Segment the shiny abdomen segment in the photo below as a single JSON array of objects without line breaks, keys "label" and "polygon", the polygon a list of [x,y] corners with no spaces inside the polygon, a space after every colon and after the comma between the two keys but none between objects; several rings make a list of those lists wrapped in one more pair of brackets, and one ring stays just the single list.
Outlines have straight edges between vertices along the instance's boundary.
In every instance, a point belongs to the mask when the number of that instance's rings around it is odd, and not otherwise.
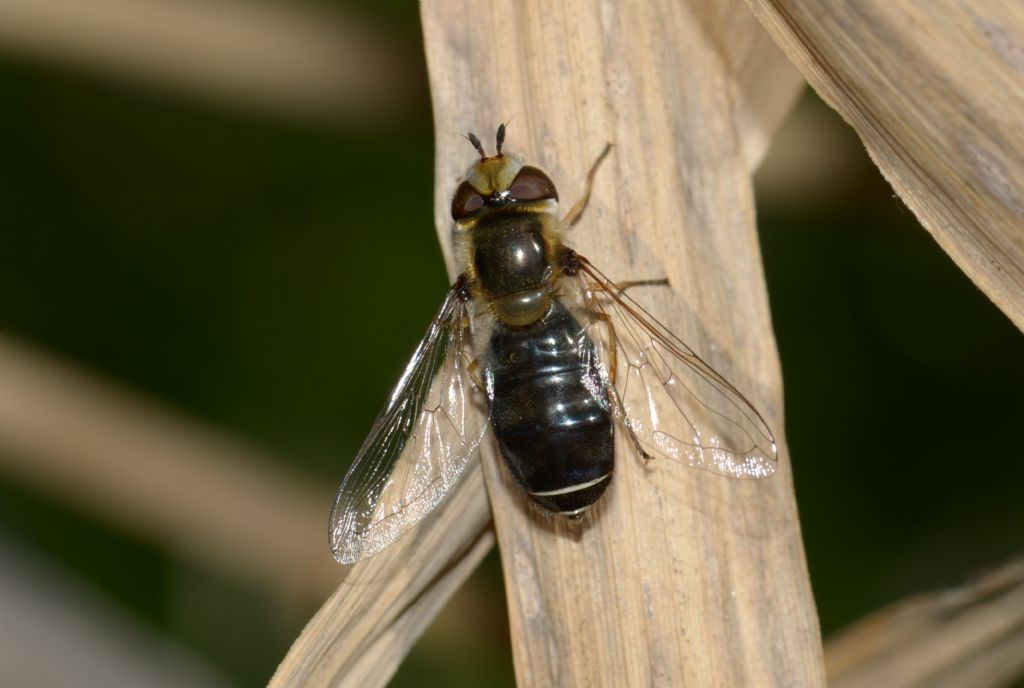
[{"label": "shiny abdomen segment", "polygon": [[614,432],[607,391],[599,370],[593,343],[578,322],[561,303],[554,301],[548,313],[538,322],[526,327],[513,327],[498,321],[492,334],[487,357],[488,372],[492,383],[491,414],[492,426],[502,454],[511,472],[531,498],[548,510],[572,516],[577,515],[596,501],[609,485],[614,462]]}]

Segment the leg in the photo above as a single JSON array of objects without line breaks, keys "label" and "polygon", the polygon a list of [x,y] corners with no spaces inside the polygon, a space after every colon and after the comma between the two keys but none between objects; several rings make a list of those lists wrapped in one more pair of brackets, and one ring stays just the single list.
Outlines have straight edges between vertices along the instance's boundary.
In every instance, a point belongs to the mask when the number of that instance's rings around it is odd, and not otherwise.
[{"label": "leg", "polygon": [[625,292],[628,289],[635,287],[646,286],[669,286],[669,282],[668,278],[659,278],[661,279],[634,280],[614,283],[614,287],[621,292]]},{"label": "leg", "polygon": [[[624,292],[628,289],[643,286],[669,286],[669,281],[666,277],[661,279],[634,280],[619,282],[612,285],[618,292]],[[587,288],[591,291],[609,291],[604,284],[597,282],[589,282]]]},{"label": "leg", "polygon": [[610,381],[613,387],[616,383],[617,379],[617,345],[614,328],[607,313],[602,311],[593,313],[595,318],[605,326],[608,332],[609,369]]},{"label": "leg", "polygon": [[[593,302],[593,297],[587,297],[591,303],[588,309],[598,321],[604,324],[608,331],[609,369],[611,384],[615,385],[617,378],[617,346],[616,335],[611,318],[607,313]],[[633,287],[654,285],[667,286],[668,282],[667,278],[653,280],[628,281],[614,284],[615,289],[621,292]],[[601,291],[607,291],[605,286],[596,282],[590,282],[587,286],[588,292]]]},{"label": "leg", "polygon": [[468,364],[467,371],[473,383],[481,392],[485,392],[485,387],[483,381],[479,376],[478,371],[480,367],[480,363],[479,359],[474,359]]},{"label": "leg", "polygon": [[607,313],[602,311],[593,313],[597,320],[605,325],[609,334],[608,340],[609,372],[611,385],[609,389],[610,400],[616,410],[616,414],[622,421],[621,425],[625,430],[639,457],[646,463],[653,458],[642,446],[639,439],[629,424],[627,415],[616,388],[617,374],[617,345],[614,328]]},{"label": "leg", "polygon": [[[611,385],[609,389],[610,400],[616,411],[616,416],[622,420],[621,425],[625,430],[639,458],[643,460],[646,465],[654,457],[644,449],[639,439],[628,421],[628,417],[616,386],[617,378],[617,365],[618,347],[614,326],[609,315],[602,309],[593,307],[591,311],[594,317],[608,329],[608,344],[609,372]],[[668,279],[637,281],[615,284],[614,287],[622,291],[634,286],[653,285],[668,285]],[[587,286],[589,290],[607,291],[603,285],[598,283],[592,283]]]},{"label": "leg", "polygon": [[589,201],[595,176],[600,165],[607,156],[612,148],[612,144],[608,143],[593,164],[587,175],[585,189],[583,195],[572,207],[564,219],[565,226],[570,228],[576,225],[580,219]]}]

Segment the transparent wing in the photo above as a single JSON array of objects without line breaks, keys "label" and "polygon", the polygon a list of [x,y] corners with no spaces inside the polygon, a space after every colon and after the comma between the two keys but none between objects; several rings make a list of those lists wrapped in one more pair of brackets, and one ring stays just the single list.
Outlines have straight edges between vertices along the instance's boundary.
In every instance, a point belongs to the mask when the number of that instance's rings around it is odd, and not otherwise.
[{"label": "transparent wing", "polygon": [[777,446],[770,428],[762,416],[736,388],[581,255],[582,268],[576,279],[587,311],[591,316],[590,330],[594,341],[599,343],[604,371],[614,383],[613,406],[642,450],[719,474],[739,478],[762,478],[774,473],[777,462]]},{"label": "transparent wing", "polygon": [[329,538],[336,560],[349,565],[383,550],[435,508],[462,475],[482,439],[488,420],[482,394],[472,380],[470,366],[473,359],[471,319],[457,283],[449,292],[341,484],[330,516]]}]

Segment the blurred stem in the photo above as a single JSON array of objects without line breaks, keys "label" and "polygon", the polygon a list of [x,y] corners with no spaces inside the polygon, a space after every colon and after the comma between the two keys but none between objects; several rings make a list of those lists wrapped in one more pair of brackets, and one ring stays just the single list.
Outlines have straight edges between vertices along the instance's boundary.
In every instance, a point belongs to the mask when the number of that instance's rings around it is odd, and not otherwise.
[{"label": "blurred stem", "polygon": [[[750,175],[773,119],[743,108],[760,100],[749,88],[755,83],[787,109],[801,86],[788,67],[772,70],[774,51],[758,50],[763,40],[743,3],[661,2],[626,3],[568,0],[555,6],[542,2],[435,0],[421,5],[437,134],[435,220],[452,277],[459,270],[451,245],[449,205],[452,184],[474,155],[458,132],[490,133],[498,122],[512,120],[505,148],[550,171],[568,207],[579,196],[586,171],[607,141],[616,145],[597,178],[586,218],[571,233],[572,243],[616,280],[667,276],[672,288],[651,289],[642,295],[646,307],[700,352],[711,351],[713,364],[756,394],[756,404],[782,427],[781,384],[758,249]],[[724,480],[662,460],[641,467],[626,440],[617,446],[615,480],[579,528],[529,509],[490,442],[480,452],[503,563],[517,681],[528,686],[655,685],[823,685],[824,679],[818,624],[804,560],[787,460],[773,479],[758,483]]]},{"label": "blurred stem", "polygon": [[875,164],[918,219],[959,267],[1020,329],[1024,329],[1024,243],[1020,235],[1024,213],[1024,136],[1020,135],[1024,93],[1021,46],[1024,42],[1024,10],[1017,0],[993,0],[975,3],[952,0],[907,3],[884,0],[855,0],[823,6],[819,0],[746,0],[770,33],[816,91],[856,130]]},{"label": "blurred stem", "polygon": [[283,601],[308,603],[332,588],[340,574],[326,546],[325,523],[331,488],[284,468],[288,463],[226,436],[5,337],[0,337],[0,460],[0,469],[10,478],[70,504],[121,529],[155,543],[177,556],[186,557],[267,590]]},{"label": "blurred stem", "polygon": [[830,639],[826,645],[826,661],[830,685],[834,688],[955,688],[962,686],[993,688],[1010,684],[1024,675],[1024,559],[1016,559],[976,581],[960,588],[918,595],[881,609],[859,620]]},{"label": "blurred stem", "polygon": [[415,55],[374,27],[335,7],[328,13],[303,3],[245,2],[238,0],[42,0],[0,0],[0,50],[47,62],[88,69],[149,86],[166,88],[218,103],[276,113],[284,116],[333,122],[340,117],[376,118],[402,114],[416,83]]}]

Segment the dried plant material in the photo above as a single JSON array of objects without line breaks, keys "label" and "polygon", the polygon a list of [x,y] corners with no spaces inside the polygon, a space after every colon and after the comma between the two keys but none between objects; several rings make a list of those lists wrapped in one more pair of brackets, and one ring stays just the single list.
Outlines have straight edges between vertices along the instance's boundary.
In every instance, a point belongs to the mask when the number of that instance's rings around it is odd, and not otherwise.
[{"label": "dried plant material", "polygon": [[918,688],[956,688],[962,686],[984,688],[1010,685],[1024,674],[1024,560],[1016,560],[975,582],[961,588],[916,596],[873,613],[828,640],[826,650],[829,684],[835,688]]},{"label": "dried plant material", "polygon": [[965,272],[1020,329],[1024,327],[1024,147],[1020,113],[1024,111],[1024,8],[1013,0],[902,2],[859,0],[825,5],[811,0],[747,0],[761,21],[819,94],[855,128],[879,169],[939,244]]},{"label": "dried plant material", "polygon": [[403,60],[399,45],[387,46],[384,37],[342,11],[322,12],[308,5],[220,0],[193,2],[174,0],[46,0],[0,0],[0,46],[7,52],[93,70],[153,86],[167,87],[219,103],[244,106],[302,118],[336,119],[340,115],[374,115],[398,111],[407,99],[412,65]]},{"label": "dried plant material", "polygon": [[732,109],[736,132],[741,136],[741,146],[750,171],[757,170],[778,128],[789,113],[805,85],[804,79],[747,8],[744,0],[720,0],[701,8],[694,18],[702,23],[703,32],[722,57],[733,82],[734,103]]},{"label": "dried plant material", "polygon": [[273,687],[296,686],[384,686],[410,648],[447,600],[467,578],[494,543],[493,533],[488,529],[489,514],[479,464],[474,464],[442,505],[421,524],[388,549],[345,570],[345,580],[304,629],[280,665],[269,685]]},{"label": "dried plant material", "polygon": [[168,551],[270,591],[281,600],[292,604],[314,599],[333,586],[338,573],[326,547],[324,528],[329,492],[302,475],[281,467],[285,462],[221,434],[6,337],[0,338],[0,469],[8,477],[47,492],[120,528],[157,543]]},{"label": "dried plant material", "polygon": [[[562,123],[578,108],[591,103],[602,109],[603,97],[588,102],[588,91],[574,91],[573,72],[557,75],[531,104],[523,82],[505,82],[514,95],[502,99],[500,82],[507,73],[550,77],[551,66],[527,50],[484,51],[487,43],[514,40],[517,23],[501,24],[518,12],[509,2],[500,7],[453,3],[429,3],[422,9],[439,132],[439,170],[436,192],[441,243],[451,269],[450,221],[447,212],[456,181],[472,159],[471,147],[460,135],[472,128],[491,127],[511,116],[510,137],[518,151],[540,159],[543,147],[532,147],[529,126],[520,115],[527,110]],[[406,557],[387,551],[358,565],[292,647],[272,685],[384,685],[416,638],[413,628],[393,613],[395,592],[383,593],[377,585],[352,585],[356,579],[394,575],[390,568]],[[718,69],[717,96],[735,106],[723,106],[720,117],[733,117],[733,122],[719,122],[727,136],[740,138],[731,160],[738,183],[750,193],[744,167],[752,171],[761,160],[767,140],[804,87],[800,78],[740,2],[732,2],[691,18],[705,29],[701,39],[713,43],[705,56]],[[470,469],[469,484],[461,484],[440,508],[462,514],[459,518],[429,518],[395,545],[403,551],[417,542],[445,543],[443,547],[422,547],[408,560],[433,572],[440,567],[466,574],[484,555],[479,529],[490,517],[488,505],[482,498],[479,465]],[[807,586],[787,475],[773,491],[788,511],[779,529],[796,575],[782,584],[789,587],[787,602],[800,611],[806,665],[792,675],[811,676],[808,686],[820,680],[820,642]],[[432,576],[401,577],[408,613],[426,620],[456,587],[432,585]],[[607,138],[607,132],[584,137],[584,129],[576,129],[553,145],[572,145],[579,166],[559,168],[561,184],[578,193],[583,173]],[[593,36],[564,46],[572,63],[584,59],[597,38]],[[538,40],[539,7],[533,4],[525,12],[533,28],[522,40]],[[686,88],[685,71],[664,88],[675,91]],[[450,52],[472,44],[474,50],[456,59]],[[560,23],[557,33],[564,38],[573,28]],[[589,211],[594,216],[605,212],[603,201]],[[656,145],[672,149],[672,138]],[[757,240],[749,230],[745,235],[748,242]],[[484,102],[501,103],[485,109]],[[772,347],[770,331],[765,345]],[[782,647],[773,639],[769,647]],[[595,10],[585,7],[591,19]]]},{"label": "dried plant material", "polygon": [[171,638],[166,632],[141,619],[117,601],[46,557],[41,557],[0,535],[0,653],[4,684],[10,686],[144,686],[148,688],[229,688],[235,684],[209,660]]},{"label": "dried plant material", "polygon": [[[735,124],[735,79],[705,28],[717,22],[702,3],[628,7],[613,3],[567,2],[554,12],[547,4],[500,2],[478,7],[462,2],[431,2],[422,6],[428,61],[438,131],[437,222],[444,243],[449,240],[448,202],[455,180],[472,160],[472,150],[457,134],[510,120],[507,148],[548,169],[569,205],[580,194],[585,173],[607,140],[615,143],[614,153],[599,174],[587,216],[569,239],[615,280],[668,277],[673,288],[647,289],[635,296],[751,397],[778,431],[782,428],[780,382],[758,251],[748,164]],[[757,482],[726,479],[655,460],[646,470],[623,442],[611,491],[593,510],[583,529],[536,513],[487,446],[483,459],[507,583],[517,679],[521,685],[677,685],[715,682],[727,685],[819,685],[824,682],[817,623],[805,569],[787,462],[773,478]]]}]

